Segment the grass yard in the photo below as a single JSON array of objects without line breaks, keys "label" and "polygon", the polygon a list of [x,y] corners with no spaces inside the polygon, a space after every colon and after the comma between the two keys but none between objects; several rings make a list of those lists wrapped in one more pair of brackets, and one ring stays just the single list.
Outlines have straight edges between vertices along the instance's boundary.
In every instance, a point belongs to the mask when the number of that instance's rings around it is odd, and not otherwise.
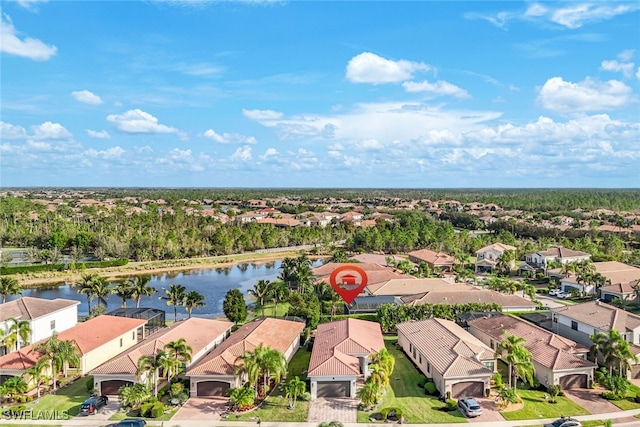
[{"label": "grass yard", "polygon": [[178,411],[179,407],[174,407],[176,408],[172,408],[170,412],[164,414],[160,417],[156,418],[147,418],[131,415],[127,413],[118,411],[113,415],[108,419],[114,421],[119,421],[125,419],[143,419],[147,421],[167,421],[171,419],[175,414]]},{"label": "grass yard", "polygon": [[557,403],[553,405],[544,399],[545,392],[532,390],[517,390],[524,403],[524,408],[519,410],[506,412],[501,412],[502,416],[508,421],[523,420],[531,420],[564,416],[588,415],[589,412],[566,397],[556,397]]},{"label": "grass yard", "polygon": [[[445,405],[436,398],[426,395],[423,388],[418,385],[424,380],[423,376],[401,350],[396,348],[394,344],[396,337],[385,337],[386,347],[396,360],[395,367],[390,379],[391,383],[387,390],[382,402],[376,411],[389,407],[401,408],[407,423],[462,423],[468,421],[457,410],[453,412],[444,412],[437,410]],[[371,413],[358,410],[358,422],[368,423]]]},{"label": "grass yard", "polygon": [[90,377],[83,377],[70,384],[58,389],[55,394],[51,394],[41,397],[39,400],[24,404],[29,409],[34,413],[52,411],[56,411],[61,414],[64,410],[71,417],[78,415],[81,405],[90,395],[86,385]]},{"label": "grass yard", "polygon": [[[289,404],[288,399],[284,397],[284,392],[278,387],[266,400],[258,409],[241,415],[237,418],[231,415],[228,420],[251,421],[258,417],[261,421],[278,422],[306,422],[309,410],[309,402],[297,401],[295,409],[289,409]],[[308,369],[311,352],[307,351],[306,347],[301,347],[294,356],[289,364],[288,369],[287,379],[299,376],[301,380],[306,380],[306,376],[302,372]]]},{"label": "grass yard", "polygon": [[635,402],[635,397],[637,393],[640,393],[640,387],[633,384],[631,384],[627,392],[625,399],[616,401],[610,401],[622,410],[631,410],[640,408],[640,403]]}]

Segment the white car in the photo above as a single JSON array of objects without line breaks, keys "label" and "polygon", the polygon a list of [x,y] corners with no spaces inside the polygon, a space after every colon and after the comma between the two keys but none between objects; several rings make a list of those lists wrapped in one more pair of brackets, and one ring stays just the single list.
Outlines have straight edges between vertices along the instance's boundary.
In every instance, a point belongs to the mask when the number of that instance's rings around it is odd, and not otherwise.
[{"label": "white car", "polygon": [[557,289],[550,289],[548,293],[549,296],[557,296],[558,294],[558,293],[562,292],[561,290]]},{"label": "white car", "polygon": [[570,293],[566,292],[559,292],[556,296],[561,299],[565,299],[570,297],[571,295]]},{"label": "white car", "polygon": [[551,423],[543,425],[545,426],[543,427],[582,427],[582,425],[578,420],[568,417],[561,417],[561,418]]}]

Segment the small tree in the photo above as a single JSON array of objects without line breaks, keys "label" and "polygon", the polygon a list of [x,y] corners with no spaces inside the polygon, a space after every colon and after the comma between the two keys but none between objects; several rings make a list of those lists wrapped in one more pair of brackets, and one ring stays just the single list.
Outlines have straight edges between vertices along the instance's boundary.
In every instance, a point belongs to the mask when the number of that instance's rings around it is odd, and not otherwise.
[{"label": "small tree", "polygon": [[151,393],[148,387],[140,382],[135,384],[120,387],[118,393],[120,402],[123,406],[131,408],[136,408],[146,401],[151,397]]},{"label": "small tree", "polygon": [[247,306],[243,295],[239,289],[231,289],[226,294],[223,304],[223,310],[226,316],[229,320],[237,325],[245,321],[247,317]]},{"label": "small tree", "polygon": [[301,396],[306,390],[306,386],[305,382],[301,380],[298,376],[293,377],[286,383],[284,388],[285,392],[285,397],[289,399],[289,405],[291,409],[295,408],[298,396]]},{"label": "small tree", "polygon": [[244,408],[252,406],[255,402],[256,396],[255,390],[250,387],[243,387],[241,388],[237,388],[232,390],[230,396],[229,402],[237,409],[241,410]]}]

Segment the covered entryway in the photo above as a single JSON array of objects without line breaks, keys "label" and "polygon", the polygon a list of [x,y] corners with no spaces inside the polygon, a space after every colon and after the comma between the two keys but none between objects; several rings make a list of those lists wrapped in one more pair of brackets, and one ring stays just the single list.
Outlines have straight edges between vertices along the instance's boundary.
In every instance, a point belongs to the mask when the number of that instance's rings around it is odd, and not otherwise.
[{"label": "covered entryway", "polygon": [[460,382],[462,383],[457,383],[452,386],[452,398],[465,397],[484,397],[484,382]]},{"label": "covered entryway", "polygon": [[565,390],[577,388],[587,388],[588,376],[585,374],[575,374],[571,375],[567,375],[559,379],[559,383],[562,389]]},{"label": "covered entryway", "polygon": [[125,386],[129,386],[134,383],[130,381],[120,380],[109,380],[107,381],[102,381],[100,384],[100,391],[102,395],[108,395],[106,396],[114,395],[118,395],[120,387]]},{"label": "covered entryway", "polygon": [[350,381],[318,381],[317,384],[317,397],[350,397]]},{"label": "covered entryway", "polygon": [[197,397],[212,396],[224,396],[226,391],[230,388],[230,384],[226,382],[220,381],[204,381],[197,384]]}]

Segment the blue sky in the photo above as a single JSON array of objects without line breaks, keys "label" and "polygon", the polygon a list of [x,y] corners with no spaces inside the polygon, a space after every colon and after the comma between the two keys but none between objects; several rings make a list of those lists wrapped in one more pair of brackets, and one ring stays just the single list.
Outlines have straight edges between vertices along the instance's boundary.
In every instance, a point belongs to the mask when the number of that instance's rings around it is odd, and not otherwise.
[{"label": "blue sky", "polygon": [[6,186],[315,187],[640,187],[640,2],[496,2],[416,1],[411,2],[203,1],[100,1],[94,2],[21,0],[1,3],[0,184]]}]

